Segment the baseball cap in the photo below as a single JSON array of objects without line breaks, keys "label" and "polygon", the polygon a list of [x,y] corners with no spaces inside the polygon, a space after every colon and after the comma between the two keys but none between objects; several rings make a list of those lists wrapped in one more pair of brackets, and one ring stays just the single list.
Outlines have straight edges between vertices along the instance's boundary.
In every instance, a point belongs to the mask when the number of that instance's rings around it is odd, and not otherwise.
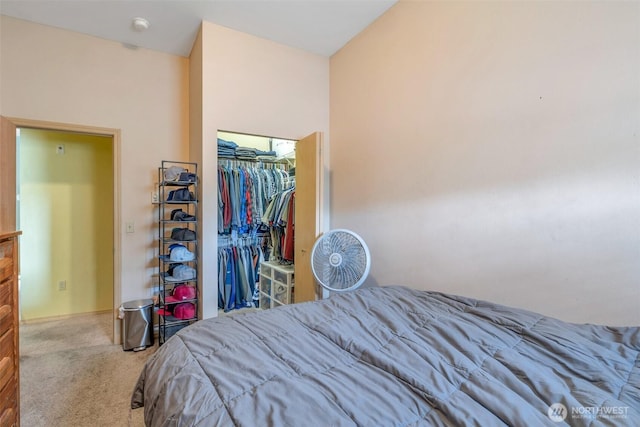
[{"label": "baseball cap", "polygon": [[182,210],[183,209],[175,209],[171,211],[171,220],[176,221],[195,221],[196,217],[194,215],[190,215]]},{"label": "baseball cap", "polygon": [[186,228],[173,228],[171,234],[171,239],[179,241],[191,241],[196,239],[196,235],[195,231],[189,229],[185,227]]},{"label": "baseball cap", "polygon": [[196,290],[195,286],[191,286],[185,284],[175,285],[171,296],[167,296],[165,300],[166,303],[180,302],[185,300],[194,299],[196,298]]},{"label": "baseball cap", "polygon": [[178,282],[183,281],[192,280],[196,278],[196,270],[192,267],[183,264],[179,264],[170,269],[165,275],[165,280],[169,282]]},{"label": "baseball cap", "polygon": [[178,179],[179,182],[196,182],[196,177],[195,173],[191,173],[187,171],[180,173]]},{"label": "baseball cap", "polygon": [[178,319],[183,320],[188,319],[192,319],[196,317],[196,307],[194,303],[186,302],[188,303],[181,303],[171,306],[169,306],[159,309],[157,313],[161,316],[172,316]]},{"label": "baseball cap", "polygon": [[171,190],[168,195],[167,201],[195,201],[196,199],[194,193],[185,188],[183,188],[176,190]]},{"label": "baseball cap", "polygon": [[178,244],[173,244],[168,247],[169,253],[168,255],[162,255],[161,259],[166,262],[182,262],[191,261],[195,259],[195,254],[187,249],[184,245]]},{"label": "baseball cap", "polygon": [[176,166],[171,166],[167,168],[165,168],[163,173],[165,181],[177,181],[180,176],[180,174],[186,172],[186,169],[182,167]]},{"label": "baseball cap", "polygon": [[173,316],[179,319],[191,319],[195,317],[196,313],[196,308],[195,304],[191,303],[178,303],[173,309]]}]

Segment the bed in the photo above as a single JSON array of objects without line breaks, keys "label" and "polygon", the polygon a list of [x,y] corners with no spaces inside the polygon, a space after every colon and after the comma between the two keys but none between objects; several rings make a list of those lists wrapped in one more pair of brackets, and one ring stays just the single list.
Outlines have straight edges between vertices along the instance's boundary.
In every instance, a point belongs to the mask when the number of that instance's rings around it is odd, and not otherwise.
[{"label": "bed", "polygon": [[465,426],[601,425],[640,426],[640,328],[572,324],[531,312],[474,299],[395,286],[364,288],[319,301],[199,321],[177,333],[151,356],[140,375],[131,398],[132,408],[143,407],[146,426]]}]

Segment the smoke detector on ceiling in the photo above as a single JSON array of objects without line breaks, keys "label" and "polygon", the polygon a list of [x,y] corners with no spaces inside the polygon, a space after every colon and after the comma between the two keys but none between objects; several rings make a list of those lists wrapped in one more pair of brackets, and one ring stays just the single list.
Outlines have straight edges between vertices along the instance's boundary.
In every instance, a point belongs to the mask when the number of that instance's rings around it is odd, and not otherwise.
[{"label": "smoke detector on ceiling", "polygon": [[144,18],[138,17],[133,19],[132,24],[133,29],[139,32],[140,32],[144,31],[148,29],[150,25],[148,20]]}]

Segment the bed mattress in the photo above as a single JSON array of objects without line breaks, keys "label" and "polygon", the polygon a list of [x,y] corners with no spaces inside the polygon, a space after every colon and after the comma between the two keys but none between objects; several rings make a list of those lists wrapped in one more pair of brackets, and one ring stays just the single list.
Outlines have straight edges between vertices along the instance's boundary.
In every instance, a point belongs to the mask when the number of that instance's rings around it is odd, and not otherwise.
[{"label": "bed mattress", "polygon": [[199,321],[175,334],[150,358],[139,377],[132,399],[132,408],[144,406],[146,425],[150,426],[450,426],[614,425],[640,425],[640,328],[572,324],[527,311],[463,297],[394,286],[363,289],[333,296],[326,300]]}]

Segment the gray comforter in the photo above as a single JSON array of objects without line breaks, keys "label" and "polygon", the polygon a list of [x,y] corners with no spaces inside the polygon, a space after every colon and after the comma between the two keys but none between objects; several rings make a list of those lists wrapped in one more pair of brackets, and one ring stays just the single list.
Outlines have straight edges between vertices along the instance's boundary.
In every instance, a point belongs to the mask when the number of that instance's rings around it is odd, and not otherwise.
[{"label": "gray comforter", "polygon": [[150,358],[139,378],[132,397],[132,408],[144,406],[147,426],[459,426],[468,425],[485,426],[590,425],[640,426],[640,327],[611,327],[570,324],[534,313],[462,297],[392,286],[365,289],[333,296],[327,300],[200,321],[176,334]]}]

